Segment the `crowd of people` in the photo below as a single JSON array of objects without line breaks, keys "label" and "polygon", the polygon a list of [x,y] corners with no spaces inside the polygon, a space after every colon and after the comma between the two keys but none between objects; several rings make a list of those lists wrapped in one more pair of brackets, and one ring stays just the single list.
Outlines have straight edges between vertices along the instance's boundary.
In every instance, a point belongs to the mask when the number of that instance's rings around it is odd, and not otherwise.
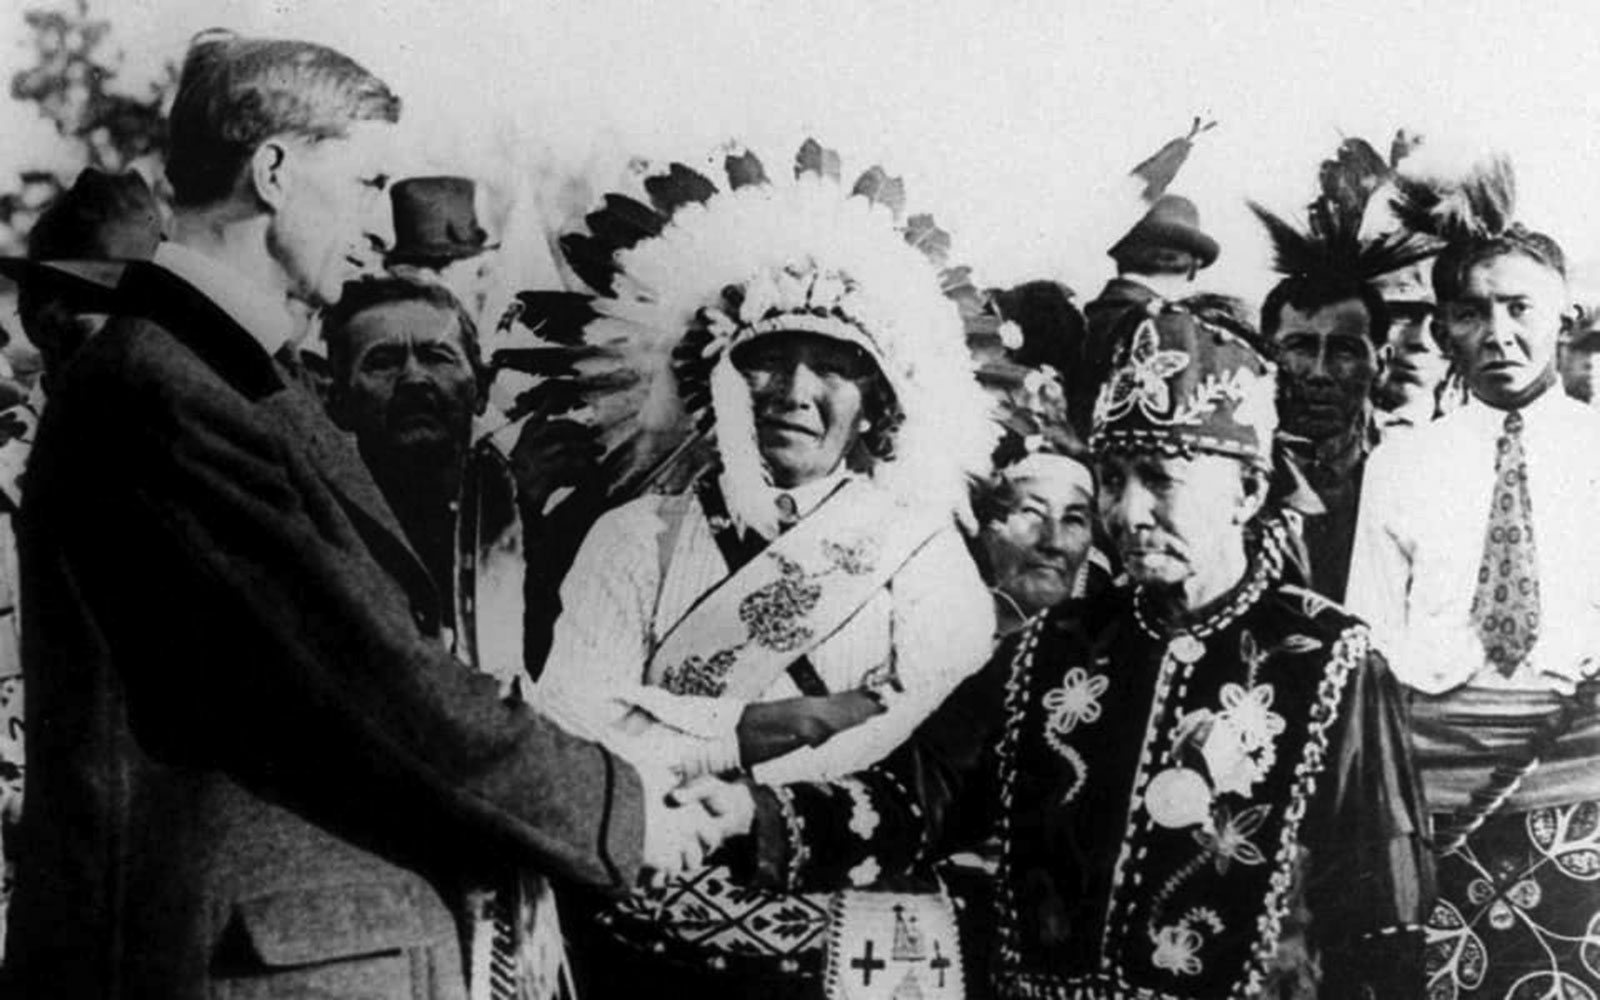
[{"label": "crowd of people", "polygon": [[86,172],[36,223],[25,259],[0,260],[43,371],[0,418],[0,988],[25,997],[578,997],[1493,998],[1600,996],[1600,539],[1582,520],[1600,489],[1600,414],[1590,404],[1595,331],[1574,303],[1561,246],[1518,220],[1511,162],[1498,156],[1446,176],[1407,172],[1407,133],[1385,155],[1349,138],[1323,164],[1303,220],[1256,208],[1282,273],[1259,306],[1208,289],[1202,274],[1223,252],[1175,181],[1203,122],[1133,169],[1141,206],[1110,253],[1118,275],[1080,309],[1059,281],[980,290],[931,215],[909,212],[903,182],[809,140],[789,159],[735,150],[714,170],[677,164],[598,204],[559,240],[571,287],[525,289],[502,315],[484,314],[494,242],[478,221],[470,177],[389,177],[400,98],[374,74],[326,46],[210,32],[192,42],[171,111],[162,198],[140,176]]}]

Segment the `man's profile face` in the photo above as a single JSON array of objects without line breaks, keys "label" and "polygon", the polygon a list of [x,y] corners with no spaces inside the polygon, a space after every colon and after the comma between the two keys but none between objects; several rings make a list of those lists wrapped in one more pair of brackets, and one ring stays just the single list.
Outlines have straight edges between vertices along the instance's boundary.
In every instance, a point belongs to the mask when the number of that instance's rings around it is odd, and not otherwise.
[{"label": "man's profile face", "polygon": [[1378,370],[1376,352],[1369,338],[1370,318],[1366,307],[1357,297],[1303,311],[1287,303],[1281,308],[1279,325],[1271,340],[1279,366],[1279,409],[1282,428],[1286,433],[1316,441],[1328,439],[1346,432],[1364,417],[1366,402]]},{"label": "man's profile face", "polygon": [[335,406],[343,424],[355,434],[365,454],[423,459],[457,454],[467,446],[478,401],[477,381],[462,341],[460,325],[455,313],[423,301],[404,301],[373,306],[352,317],[341,334],[346,339],[349,370],[335,390]]},{"label": "man's profile face", "polygon": [[1453,359],[1475,395],[1491,405],[1514,405],[1553,370],[1567,298],[1566,282],[1560,274],[1522,253],[1509,253],[1477,263],[1469,270],[1458,296],[1440,306],[1440,319]]},{"label": "man's profile face", "polygon": [[369,233],[382,233],[386,224],[382,216],[388,205],[382,196],[388,180],[387,164],[395,126],[385,122],[359,122],[350,126],[348,135],[314,142],[291,138],[281,140],[287,159],[284,170],[288,190],[269,231],[270,250],[289,276],[291,295],[319,308],[336,302],[345,282],[358,276],[371,252]]},{"label": "man's profile face", "polygon": [[1110,453],[1098,462],[1098,506],[1102,524],[1119,552],[1128,575],[1136,584],[1163,587],[1179,586],[1224,564],[1227,551],[1242,546],[1243,465],[1234,458],[1202,453],[1189,458],[1150,453]]}]

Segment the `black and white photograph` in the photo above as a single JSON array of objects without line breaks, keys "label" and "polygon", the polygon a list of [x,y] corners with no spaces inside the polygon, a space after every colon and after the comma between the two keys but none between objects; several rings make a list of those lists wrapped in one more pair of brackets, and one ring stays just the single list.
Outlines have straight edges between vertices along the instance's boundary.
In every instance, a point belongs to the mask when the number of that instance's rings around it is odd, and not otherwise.
[{"label": "black and white photograph", "polygon": [[1591,2],[1155,0],[20,0],[0,11],[0,706],[0,999],[54,1000],[1600,1000],[1600,54],[1600,11]]}]

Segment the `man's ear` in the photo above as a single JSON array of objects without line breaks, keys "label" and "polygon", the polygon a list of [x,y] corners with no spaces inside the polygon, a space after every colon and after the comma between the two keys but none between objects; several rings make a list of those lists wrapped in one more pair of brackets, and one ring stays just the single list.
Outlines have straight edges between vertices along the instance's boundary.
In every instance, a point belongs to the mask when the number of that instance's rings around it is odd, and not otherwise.
[{"label": "man's ear", "polygon": [[1373,385],[1380,385],[1384,380],[1387,372],[1396,354],[1396,348],[1394,344],[1386,342],[1377,347],[1375,354],[1375,374],[1373,380]]},{"label": "man's ear", "polygon": [[1260,469],[1249,467],[1244,472],[1242,479],[1242,486],[1235,513],[1235,523],[1242,525],[1247,524],[1261,511],[1267,499],[1269,487],[1269,476]]},{"label": "man's ear", "polygon": [[290,182],[288,165],[291,154],[289,147],[282,139],[274,138],[262,143],[251,156],[249,163],[249,176],[251,191],[261,204],[273,212],[279,211],[285,203]]}]

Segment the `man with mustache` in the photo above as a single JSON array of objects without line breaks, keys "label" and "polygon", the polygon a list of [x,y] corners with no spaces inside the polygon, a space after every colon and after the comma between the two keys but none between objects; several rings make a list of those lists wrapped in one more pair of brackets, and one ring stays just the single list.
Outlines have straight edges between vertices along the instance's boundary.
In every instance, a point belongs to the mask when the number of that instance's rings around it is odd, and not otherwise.
[{"label": "man with mustache", "polygon": [[1426,992],[1473,1000],[1532,992],[1580,996],[1600,990],[1600,976],[1587,943],[1600,921],[1600,902],[1589,850],[1600,809],[1600,725],[1593,678],[1600,665],[1600,537],[1591,529],[1595,500],[1600,494],[1600,414],[1563,393],[1555,356],[1570,298],[1564,253],[1555,239],[1515,221],[1511,164],[1501,156],[1458,178],[1404,181],[1397,213],[1409,224],[1446,241],[1432,269],[1440,336],[1472,395],[1461,408],[1378,447],[1369,463],[1350,578],[1350,607],[1368,619],[1402,683],[1409,687],[1412,732],[1439,853],[1439,898],[1429,915]]},{"label": "man with mustache", "polygon": [[[1428,887],[1419,792],[1410,771],[1398,691],[1358,619],[1286,578],[1287,534],[1271,473],[1275,420],[1272,368],[1245,339],[1186,311],[1169,309],[1123,328],[1111,381],[1098,399],[1090,443],[1098,466],[1098,508],[1132,583],[1036,618],[886,761],[838,782],[755,788],[704,781],[676,794],[706,802],[731,832],[755,834],[742,846],[765,882],[810,888],[846,886],[861,867],[892,877],[937,858],[995,818],[1002,848],[994,923],[999,941],[987,982],[996,997],[1118,998],[1403,997],[1416,995],[1423,941],[1417,925]],[[840,954],[832,971],[853,990],[872,986],[871,951]],[[938,979],[940,969],[929,962],[892,967],[901,989]]]}]

